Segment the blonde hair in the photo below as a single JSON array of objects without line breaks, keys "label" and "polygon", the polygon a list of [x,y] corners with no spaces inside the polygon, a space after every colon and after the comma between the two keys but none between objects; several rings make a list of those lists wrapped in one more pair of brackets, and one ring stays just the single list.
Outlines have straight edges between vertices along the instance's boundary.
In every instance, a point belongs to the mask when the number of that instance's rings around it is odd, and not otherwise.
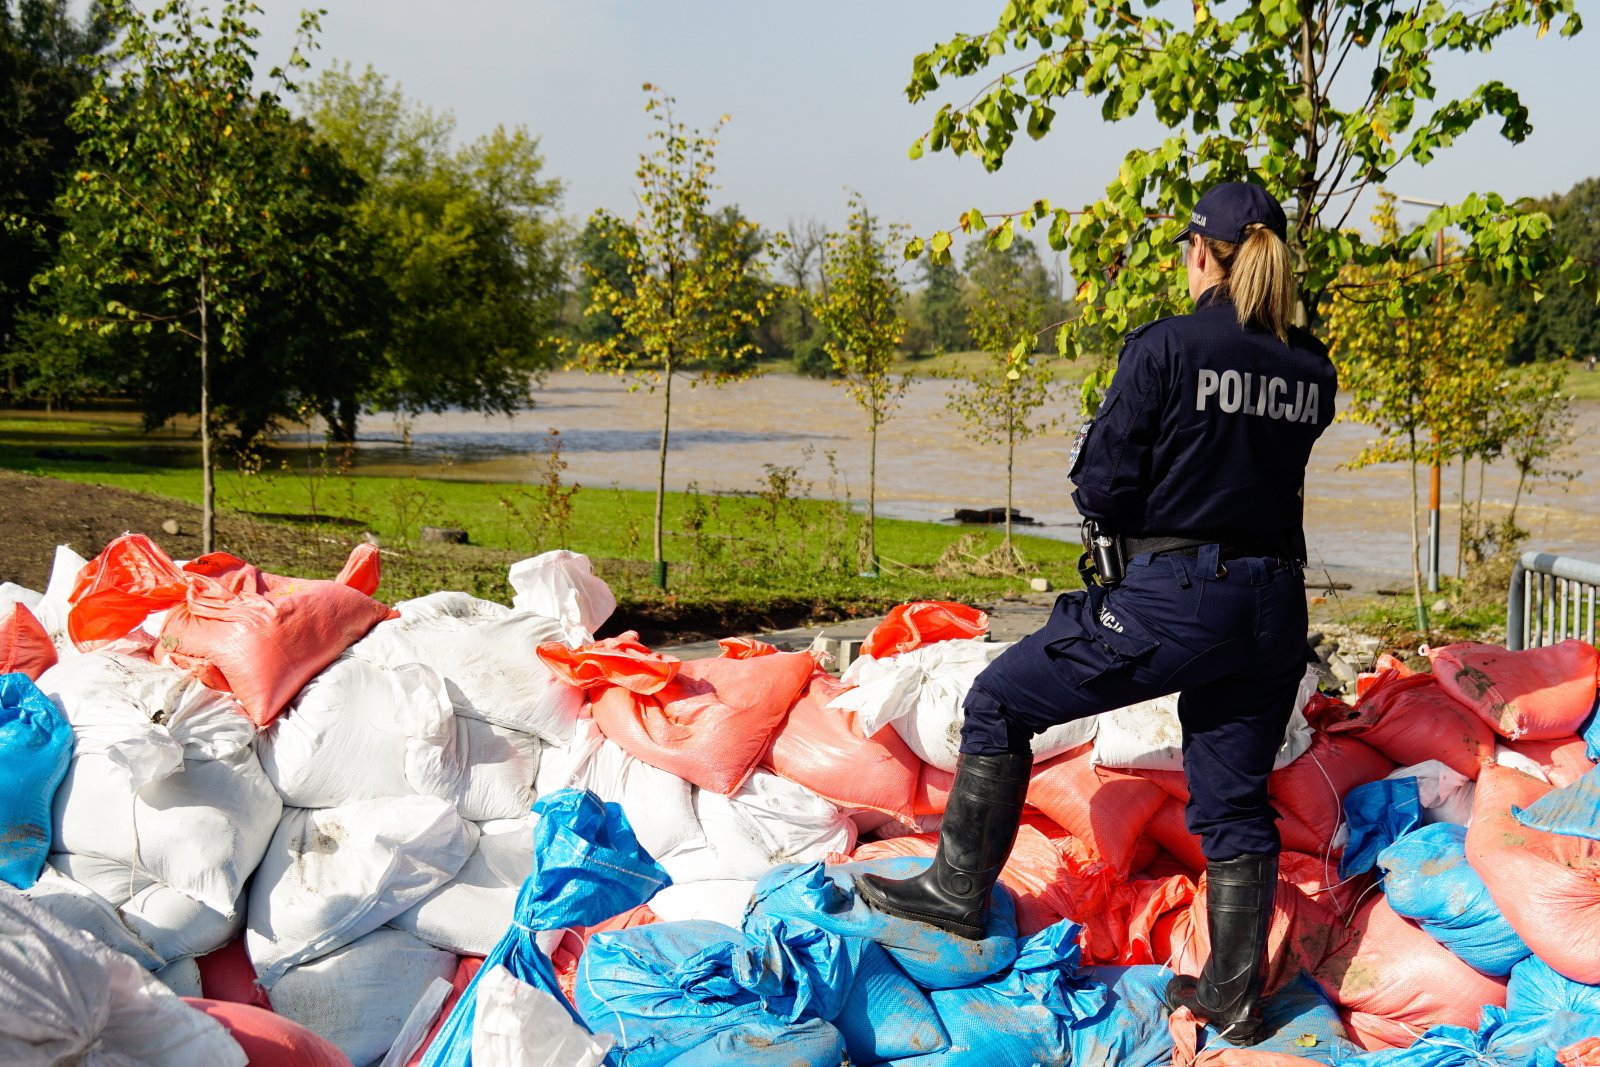
[{"label": "blonde hair", "polygon": [[1287,245],[1270,229],[1259,222],[1246,226],[1244,242],[1237,244],[1204,238],[1209,252],[1222,269],[1223,279],[1219,287],[1221,293],[1233,301],[1241,325],[1256,324],[1271,331],[1281,340],[1287,341],[1288,328],[1294,315],[1296,296]]}]

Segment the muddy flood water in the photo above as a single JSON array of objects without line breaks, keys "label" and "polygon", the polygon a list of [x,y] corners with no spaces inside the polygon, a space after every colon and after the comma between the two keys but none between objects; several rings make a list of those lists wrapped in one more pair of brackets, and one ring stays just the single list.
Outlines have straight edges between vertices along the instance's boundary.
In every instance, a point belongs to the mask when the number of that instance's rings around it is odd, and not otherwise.
[{"label": "muddy flood water", "polygon": [[[660,393],[630,392],[620,379],[566,372],[553,375],[536,394],[534,409],[509,417],[454,413],[421,416],[412,425],[413,447],[401,447],[398,427],[383,415],[363,420],[357,463],[366,473],[426,473],[473,480],[517,481],[532,478],[549,429],[559,430],[565,480],[591,488],[652,489],[657,461]],[[830,457],[837,473],[833,494],[860,504],[866,495],[868,462],[865,417],[840,387],[781,374],[716,388],[675,386],[667,477],[670,490],[696,483],[702,491],[754,491],[765,477],[764,465],[799,466],[812,496],[829,497]],[[1394,584],[1397,576],[1409,575],[1409,478],[1406,466],[1394,464],[1353,471],[1341,468],[1373,435],[1368,427],[1339,422],[1320,439],[1308,475],[1307,531],[1313,565],[1361,589]],[[973,444],[945,406],[946,382],[916,381],[892,418],[880,428],[877,499],[881,516],[948,521],[956,508],[998,507],[1004,504],[1004,449]],[[1600,495],[1590,490],[1600,478],[1600,402],[1580,402],[1576,448],[1564,466],[1585,471],[1575,481],[1539,481],[1523,496],[1518,523],[1531,532],[1528,548],[1600,561]],[[1053,410],[1064,418],[1060,428],[1018,446],[1013,505],[1039,523],[1027,532],[1075,541],[1080,533],[1065,474],[1072,435],[1076,428],[1075,400],[1062,399]],[[1441,571],[1454,574],[1459,468],[1445,471]],[[1509,506],[1516,488],[1515,472],[1508,463],[1489,468],[1484,495],[1487,506]],[[1477,466],[1469,474],[1469,500],[1477,496]]]}]

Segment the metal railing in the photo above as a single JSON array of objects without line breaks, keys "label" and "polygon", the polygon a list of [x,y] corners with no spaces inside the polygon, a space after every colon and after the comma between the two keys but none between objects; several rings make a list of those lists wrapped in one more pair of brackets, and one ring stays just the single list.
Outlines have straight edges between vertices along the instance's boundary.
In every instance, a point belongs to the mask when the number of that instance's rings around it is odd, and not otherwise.
[{"label": "metal railing", "polygon": [[1552,644],[1573,637],[1581,638],[1592,644],[1596,641],[1597,604],[1600,600],[1600,564],[1538,552],[1525,552],[1512,572],[1507,604],[1507,649],[1516,650]]}]

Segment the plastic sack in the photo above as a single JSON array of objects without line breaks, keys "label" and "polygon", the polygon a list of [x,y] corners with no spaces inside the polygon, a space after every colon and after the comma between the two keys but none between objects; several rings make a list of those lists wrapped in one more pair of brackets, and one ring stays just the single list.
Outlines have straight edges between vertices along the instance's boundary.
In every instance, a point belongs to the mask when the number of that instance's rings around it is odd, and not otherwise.
[{"label": "plastic sack", "polygon": [[1512,740],[1556,738],[1575,733],[1595,704],[1597,671],[1600,667],[1600,650],[1574,637],[1557,644],[1513,652],[1499,646],[1472,642],[1451,645],[1427,651],[1442,689],[1487,721],[1498,734]]},{"label": "plastic sack", "polygon": [[720,878],[758,879],[776,864],[822,860],[835,853],[848,853],[855,845],[856,825],[839,808],[800,785],[764,771],[755,771],[731,797],[699,788],[694,795],[694,809],[706,842],[698,849],[680,848],[658,860],[678,883]]},{"label": "plastic sack", "polygon": [[1535,765],[1543,777],[1557,787],[1569,785],[1581,778],[1596,766],[1596,761],[1588,756],[1586,742],[1577,734],[1552,739],[1505,742],[1504,747]]},{"label": "plastic sack", "polygon": [[1384,891],[1389,904],[1399,915],[1417,922],[1425,932],[1476,970],[1488,975],[1503,976],[1532,952],[1499,911],[1481,877],[1466,860],[1467,828],[1442,822],[1415,830],[1382,850],[1377,861],[1384,874]]},{"label": "plastic sack", "polygon": [[273,1009],[268,993],[260,984],[241,935],[212,952],[195,958],[200,971],[203,996],[207,999],[247,1004],[269,1011]]},{"label": "plastic sack", "polygon": [[539,932],[535,939],[538,948],[550,961],[561,992],[569,1003],[576,1005],[575,987],[578,968],[590,940],[596,934],[648,925],[657,922],[658,918],[648,904],[636,906],[597,924],[571,926],[557,930]]},{"label": "plastic sack", "polygon": [[355,546],[334,581],[369,596],[375,596],[381,581],[381,557],[378,547],[372,544],[364,543]]},{"label": "plastic sack", "polygon": [[68,722],[34,682],[23,673],[0,674],[0,765],[7,785],[0,799],[0,880],[23,890],[32,886],[44,868],[52,843],[52,803],[72,761],[73,733]]},{"label": "plastic sack", "polygon": [[562,625],[567,643],[575,646],[591,640],[593,635],[614,612],[617,603],[608,585],[593,574],[592,563],[586,555],[566,550],[554,550],[511,564],[507,578],[515,593],[512,603],[513,609],[555,619]]},{"label": "plastic sack", "polygon": [[873,658],[883,658],[945,640],[977,637],[988,631],[988,615],[981,610],[953,602],[915,602],[895,606],[869,634],[862,644],[862,653]]},{"label": "plastic sack", "polygon": [[0,608],[0,674],[21,673],[35,681],[58,660],[56,649],[44,627],[29,609],[21,603],[13,603],[9,609]]},{"label": "plastic sack", "polygon": [[1132,870],[1137,846],[1147,824],[1166,799],[1162,789],[1146,778],[1093,765],[1092,745],[1085,744],[1049,762],[1034,767],[1026,801],[1069,832],[1125,879]]},{"label": "plastic sack", "polygon": [[183,601],[187,591],[187,576],[162,549],[144,535],[128,533],[113,540],[80,571],[70,596],[71,609],[68,615],[68,636],[80,650],[119,638],[140,627],[149,614],[166,610]]},{"label": "plastic sack", "polygon": [[143,969],[154,970],[163,966],[167,959],[130,929],[112,902],[48,863],[34,884],[23,894],[32,902],[69,926],[86,933],[105,946],[133,958]]},{"label": "plastic sack", "polygon": [[1316,723],[1326,733],[1359,739],[1402,766],[1437,759],[1468,778],[1476,779],[1480,765],[1494,761],[1495,734],[1488,724],[1452,697],[1432,674],[1403,675],[1398,672],[1385,672],[1368,692],[1351,708],[1328,707]]},{"label": "plastic sack", "polygon": [[734,793],[752,773],[783,719],[811,677],[816,662],[806,653],[780,653],[751,659],[703,659],[682,663],[675,677],[653,694],[638,694],[618,685],[592,695],[591,714],[603,733],[634,756],[705,789],[724,794]]},{"label": "plastic sack", "polygon": [[511,924],[520,887],[532,870],[533,817],[483,823],[473,852],[457,874],[410,909],[393,919],[389,925],[411,932],[429,944],[462,955],[486,956]]},{"label": "plastic sack", "polygon": [[1422,826],[1443,822],[1465,826],[1470,819],[1475,782],[1437,760],[1430,760],[1419,764],[1398,768],[1389,775],[1390,779],[1412,778],[1416,781]]},{"label": "plastic sack", "polygon": [[741,926],[744,913],[752,898],[755,881],[747,879],[718,879],[666,886],[649,900],[649,908],[660,922],[706,920],[737,928]]},{"label": "plastic sack", "polygon": [[1588,759],[1595,761],[1600,761],[1600,697],[1597,697],[1595,708],[1591,711],[1585,724],[1580,731],[1580,735],[1585,743],[1585,754]]},{"label": "plastic sack", "polygon": [[848,994],[832,1023],[842,1033],[851,1063],[877,1063],[901,1057],[938,1053],[949,1047],[950,1038],[927,994],[876,943],[862,942]]},{"label": "plastic sack", "polygon": [[560,642],[547,642],[539,646],[537,653],[541,661],[565,684],[588,691],[597,691],[616,685],[636,694],[648,695],[657,693],[677,676],[682,663],[677,658],[653,652],[640,642],[636,631],[629,631],[615,637],[591,642],[573,649]]},{"label": "plastic sack", "polygon": [[1172,971],[1160,966],[1085,967],[1085,974],[1103,984],[1106,990],[1105,1003],[1099,1012],[1080,1021],[1071,1031],[1070,1062],[1075,1067],[1155,1067],[1167,1064],[1174,1051],[1163,994]]},{"label": "plastic sack", "polygon": [[[459,961],[451,983],[451,989],[428,1030],[405,1063],[407,1067],[418,1067],[459,1001],[481,968],[484,959],[477,957],[463,957]],[[392,1047],[391,1056],[395,1053]]]},{"label": "plastic sack", "polygon": [[471,1047],[473,1067],[599,1067],[612,1043],[609,1037],[598,1037],[575,1025],[565,1007],[553,995],[516,979],[503,966],[496,964],[480,980]]},{"label": "plastic sack", "polygon": [[[1175,1048],[1170,1067],[1311,1067],[1359,1055],[1361,1050],[1351,1042],[1336,1010],[1320,987],[1303,973],[1261,1004],[1266,1039],[1248,1048],[1238,1048],[1201,1025],[1186,1007],[1172,1014],[1169,1026]],[[1200,1043],[1201,1034],[1208,1035],[1203,1048]]]},{"label": "plastic sack", "polygon": [[1281,816],[1279,828],[1283,849],[1314,854],[1326,853],[1343,824],[1342,798],[1359,785],[1385,778],[1395,768],[1391,760],[1379,751],[1353,738],[1315,731],[1311,748],[1296,763],[1271,773],[1268,784],[1270,800]]},{"label": "plastic sack", "polygon": [[61,922],[18,893],[0,892],[0,1062],[19,1067],[50,1067],[59,1063],[98,1067],[246,1067],[245,1053],[220,1025],[191,1008],[135,962]]},{"label": "plastic sack", "polygon": [[219,1023],[238,1044],[248,1058],[249,1064],[265,1067],[351,1067],[351,1061],[338,1047],[305,1027],[272,1012],[251,1005],[185,996],[184,1003]]},{"label": "plastic sack", "polygon": [[1561,973],[1578,982],[1600,985],[1600,843],[1588,838],[1542,832],[1522,825],[1512,813],[1515,808],[1527,808],[1552,791],[1548,785],[1516,770],[1497,766],[1486,767],[1478,780],[1473,817],[1466,840],[1466,855],[1506,920],[1534,953]]},{"label": "plastic sack", "polygon": [[1535,956],[1530,956],[1512,968],[1507,988],[1506,1029],[1495,1046],[1496,1050],[1514,1043],[1529,1047],[1561,1048],[1600,1034],[1600,986],[1572,982]]},{"label": "plastic sack", "polygon": [[1360,785],[1346,794],[1343,805],[1348,823],[1348,840],[1341,857],[1339,869],[1342,878],[1372,870],[1382,850],[1420,825],[1422,817],[1417,779],[1392,777]]},{"label": "plastic sack", "polygon": [[243,924],[243,900],[230,901],[226,907],[218,910],[123,862],[57,852],[51,856],[52,868],[89,889],[113,908],[126,928],[164,963],[213,951],[237,935]]},{"label": "plastic sack", "polygon": [[1570,784],[1552,790],[1526,808],[1512,807],[1512,814],[1522,825],[1544,832],[1600,840],[1600,768],[1595,768]]}]

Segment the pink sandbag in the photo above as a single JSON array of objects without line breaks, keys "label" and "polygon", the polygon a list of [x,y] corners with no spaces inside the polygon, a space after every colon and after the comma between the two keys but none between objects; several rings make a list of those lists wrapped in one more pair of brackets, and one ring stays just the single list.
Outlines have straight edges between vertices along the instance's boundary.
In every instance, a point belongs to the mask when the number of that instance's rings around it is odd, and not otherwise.
[{"label": "pink sandbag", "polygon": [[1206,863],[1199,838],[1188,831],[1183,802],[1169,796],[1165,798],[1145,828],[1145,835],[1181,864],[1192,877],[1197,877],[1205,868]]},{"label": "pink sandbag", "polygon": [[890,725],[869,737],[864,735],[855,712],[827,707],[829,702],[849,687],[819,671],[814,676],[775,733],[760,765],[846,808],[869,808],[907,819],[911,814],[923,764]]},{"label": "pink sandbag", "polygon": [[775,654],[780,650],[772,644],[748,637],[725,637],[718,640],[721,656],[725,658],[746,659]]},{"label": "pink sandbag", "polygon": [[1135,854],[1147,824],[1166,798],[1161,788],[1145,778],[1095,765],[1092,761],[1093,742],[1086,743],[1034,768],[1026,801],[1057,823],[1124,879],[1134,870]]},{"label": "pink sandbag", "polygon": [[374,596],[381,582],[381,558],[379,550],[375,545],[365,543],[354,546],[344,566],[334,580],[369,596]]},{"label": "pink sandbag", "polygon": [[1328,734],[1356,738],[1382,753],[1398,766],[1408,766],[1434,759],[1475,780],[1480,766],[1493,760],[1496,737],[1489,725],[1447,693],[1434,675],[1385,672],[1359,701],[1339,715],[1324,711],[1315,722]]},{"label": "pink sandbag", "polygon": [[1332,950],[1313,974],[1333,1002],[1347,1010],[1352,1033],[1369,1049],[1372,1038],[1394,1047],[1408,1047],[1416,1036],[1434,1025],[1454,1025],[1475,1031],[1484,1005],[1506,1006],[1506,979],[1487,977],[1466,964],[1411,921],[1396,914],[1381,895],[1374,895],[1349,921],[1347,939]]},{"label": "pink sandbag", "polygon": [[308,682],[391,612],[389,607],[339,582],[283,577],[267,573],[227,553],[213,553],[189,562],[184,568],[187,584],[185,600],[170,609],[158,641],[156,658],[191,673],[210,688],[235,694],[249,718],[260,727],[269,724]]},{"label": "pink sandbag", "polygon": [[247,1004],[270,1012],[272,1007],[267,991],[260,985],[257,972],[245,946],[244,934],[243,932],[221,947],[196,959],[203,995],[210,1000]]},{"label": "pink sandbag", "polygon": [[173,607],[185,598],[187,577],[168,555],[143,534],[126,534],[113,540],[80,570],[69,598],[68,635],[76,647],[88,649],[116,639],[139,627],[147,615]]},{"label": "pink sandbag", "polygon": [[248,1004],[199,998],[183,997],[185,1003],[215,1020],[224,1027],[247,1055],[249,1067],[351,1067],[351,1061],[338,1047],[312,1031],[287,1018]]},{"label": "pink sandbag", "polygon": [[1374,879],[1370,874],[1354,876],[1348,880],[1339,878],[1339,858],[1331,854],[1324,856],[1291,851],[1280,852],[1279,865],[1280,876],[1295,884],[1309,899],[1340,915],[1352,912]]},{"label": "pink sandbag", "polygon": [[737,791],[757,766],[782,721],[815,671],[815,660],[802,652],[772,654],[749,659],[714,658],[682,662],[675,677],[653,694],[634,693],[618,685],[598,691],[592,698],[591,713],[599,730],[633,756],[703,788],[727,795]]},{"label": "pink sandbag", "polygon": [[1213,1041],[1204,1048],[1200,1048],[1200,1037],[1205,1028],[1187,1007],[1182,1007],[1169,1017],[1169,1033],[1173,1040],[1174,1050],[1168,1067],[1325,1067],[1324,1060],[1313,1060],[1277,1052],[1270,1052],[1235,1046],[1226,1041]]},{"label": "pink sandbag", "polygon": [[21,673],[33,681],[57,662],[56,649],[43,625],[26,606],[19,602],[12,605],[9,611],[0,612],[0,674]]},{"label": "pink sandbag", "polygon": [[452,988],[439,1010],[426,1036],[407,1062],[405,1067],[419,1067],[432,1043],[448,1019],[456,1004],[480,969],[484,961],[482,957],[466,956],[459,959],[457,969],[452,979]]},{"label": "pink sandbag", "polygon": [[1587,757],[1587,742],[1576,734],[1565,737],[1536,741],[1524,740],[1506,743],[1506,748],[1529,759],[1538,765],[1552,785],[1558,788],[1571,784],[1597,765]]},{"label": "pink sandbag", "polygon": [[1279,829],[1283,849],[1320,855],[1326,853],[1343,819],[1343,798],[1357,786],[1384,778],[1396,765],[1387,756],[1353,738],[1315,730],[1311,747],[1298,759],[1269,775],[1269,793],[1273,805],[1281,815]]},{"label": "pink sandbag", "polygon": [[1554,645],[1513,652],[1499,646],[1472,642],[1450,645],[1428,652],[1435,675],[1446,692],[1480,716],[1499,734],[1511,740],[1537,740],[1555,738],[1576,733],[1595,705],[1600,650],[1575,637]]},{"label": "pink sandbag", "polygon": [[1503,766],[1489,766],[1479,775],[1466,842],[1466,857],[1512,928],[1543,962],[1575,982],[1600,985],[1600,840],[1543,832],[1525,826],[1511,814],[1512,807],[1527,808],[1554,788],[1523,772]]},{"label": "pink sandbag", "polygon": [[862,644],[862,653],[875,658],[882,658],[944,640],[976,637],[987,631],[988,617],[984,611],[961,604],[948,602],[915,602],[896,606],[869,634]]},{"label": "pink sandbag", "polygon": [[645,695],[657,693],[677,676],[681,663],[677,658],[653,652],[641,643],[636,632],[628,631],[616,637],[596,641],[574,649],[560,642],[548,642],[538,646],[536,653],[560,680],[571,686],[595,693],[610,687],[619,686],[631,692]]},{"label": "pink sandbag", "polygon": [[[1280,871],[1268,935],[1267,968],[1264,977],[1264,993],[1268,996],[1291,981],[1302,971],[1313,972],[1327,955],[1342,942],[1344,931],[1336,913],[1306,895]],[[1194,975],[1199,973],[1210,953],[1209,931],[1207,919],[1208,884],[1202,877],[1186,916],[1180,916],[1171,934],[1173,955],[1172,968],[1179,973]]]}]

